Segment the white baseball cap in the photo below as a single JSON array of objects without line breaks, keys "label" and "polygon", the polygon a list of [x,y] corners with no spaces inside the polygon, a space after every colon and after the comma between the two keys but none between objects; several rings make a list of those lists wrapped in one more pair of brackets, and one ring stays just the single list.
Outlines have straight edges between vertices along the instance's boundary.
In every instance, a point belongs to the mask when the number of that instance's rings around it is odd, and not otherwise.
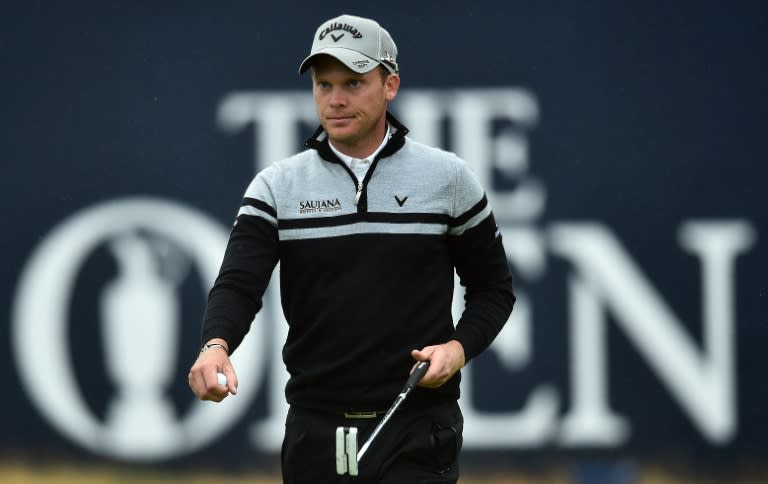
[{"label": "white baseball cap", "polygon": [[369,72],[379,65],[383,65],[389,72],[395,73],[399,71],[396,60],[397,54],[397,48],[390,34],[375,21],[370,19],[349,15],[342,15],[323,23],[316,31],[310,54],[301,64],[298,71],[301,75],[310,67],[315,56],[320,55],[330,55],[342,62],[347,67],[355,72],[362,74]]}]

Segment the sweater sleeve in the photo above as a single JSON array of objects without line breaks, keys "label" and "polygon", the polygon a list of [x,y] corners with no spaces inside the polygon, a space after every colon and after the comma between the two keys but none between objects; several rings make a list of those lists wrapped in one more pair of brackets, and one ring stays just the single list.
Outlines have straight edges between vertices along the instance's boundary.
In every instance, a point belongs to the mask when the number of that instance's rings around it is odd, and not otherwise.
[{"label": "sweater sleeve", "polygon": [[278,252],[277,215],[269,181],[269,168],[256,177],[247,189],[234,226],[231,232],[219,274],[209,294],[202,327],[202,341],[206,342],[213,338],[221,338],[228,342],[230,354],[239,346],[249,329],[254,316],[262,308],[262,298],[279,257]]},{"label": "sweater sleeve", "polygon": [[462,285],[466,288],[464,312],[457,324],[454,338],[463,345],[467,362],[478,355],[489,346],[505,324],[512,310],[515,300],[510,269],[499,231],[486,197],[477,179],[464,162],[458,159],[455,193],[454,212],[449,233],[449,242],[454,265]]}]

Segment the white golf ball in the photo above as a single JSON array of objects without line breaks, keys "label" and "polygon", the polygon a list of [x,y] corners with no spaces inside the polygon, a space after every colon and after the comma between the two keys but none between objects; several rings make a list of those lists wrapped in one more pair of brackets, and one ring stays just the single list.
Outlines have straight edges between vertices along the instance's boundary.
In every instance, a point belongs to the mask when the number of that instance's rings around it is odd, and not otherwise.
[{"label": "white golf ball", "polygon": [[219,372],[218,374],[217,372],[217,380],[219,385],[223,386],[227,386],[227,378],[225,374]]}]

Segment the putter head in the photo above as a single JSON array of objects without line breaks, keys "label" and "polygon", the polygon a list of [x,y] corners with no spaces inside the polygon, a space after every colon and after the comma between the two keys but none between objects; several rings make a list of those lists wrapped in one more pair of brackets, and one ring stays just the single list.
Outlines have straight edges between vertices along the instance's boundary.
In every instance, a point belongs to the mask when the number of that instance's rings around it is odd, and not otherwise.
[{"label": "putter head", "polygon": [[347,436],[347,463],[348,471],[351,476],[358,476],[357,435],[357,427],[350,427]]},{"label": "putter head", "polygon": [[352,476],[358,476],[357,447],[357,427],[337,427],[336,432],[336,469],[338,475],[343,475],[348,473]]},{"label": "putter head", "polygon": [[347,473],[348,468],[346,450],[346,432],[344,427],[337,427],[336,432],[336,469],[338,475],[343,475]]}]

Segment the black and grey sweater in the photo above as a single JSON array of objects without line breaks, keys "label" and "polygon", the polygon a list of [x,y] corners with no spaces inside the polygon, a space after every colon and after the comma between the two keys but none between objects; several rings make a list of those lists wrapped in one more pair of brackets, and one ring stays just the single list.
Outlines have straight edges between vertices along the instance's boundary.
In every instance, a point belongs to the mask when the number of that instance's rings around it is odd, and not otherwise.
[{"label": "black and grey sweater", "polygon": [[[202,339],[224,338],[234,352],[249,329],[273,270],[279,260],[282,305],[289,329],[282,357],[291,376],[285,392],[289,404],[329,411],[385,410],[398,393],[413,364],[409,351],[455,339],[463,345],[468,362],[490,344],[507,320],[515,301],[509,268],[502,242],[484,192],[465,162],[453,154],[407,139],[407,129],[388,113],[392,136],[383,150],[377,155],[362,181],[332,151],[321,128],[305,143],[309,149],[261,170],[248,187],[228,243],[219,276],[211,290],[204,319]],[[418,388],[407,403],[414,406],[423,406],[458,399],[460,373],[436,391]],[[466,291],[466,308],[455,327],[451,312],[455,268]]]}]

